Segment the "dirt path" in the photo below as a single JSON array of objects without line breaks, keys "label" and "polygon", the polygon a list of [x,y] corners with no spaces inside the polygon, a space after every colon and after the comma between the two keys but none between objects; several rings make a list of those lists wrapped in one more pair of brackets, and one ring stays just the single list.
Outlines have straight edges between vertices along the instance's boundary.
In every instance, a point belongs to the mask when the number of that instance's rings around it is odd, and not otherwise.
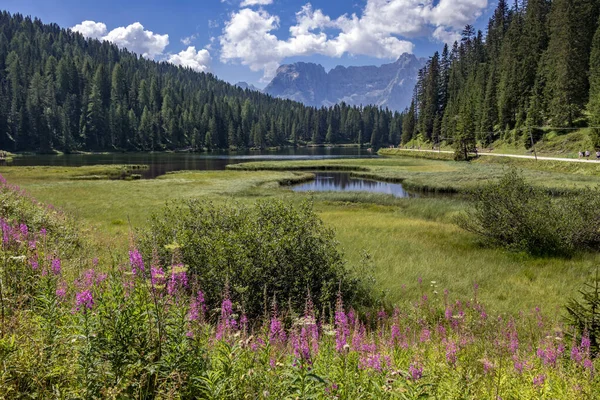
[{"label": "dirt path", "polygon": [[[551,161],[572,162],[581,163],[600,163],[600,161],[596,160],[595,155],[591,155],[589,159],[578,159],[570,158],[552,157],[538,156],[537,158],[538,160]],[[510,154],[488,153],[478,153],[479,156],[509,157],[510,158],[535,159],[535,156],[521,155]],[[454,152],[450,151],[427,150],[409,149],[400,149],[406,151],[422,152],[437,153],[445,153],[454,154]]]}]

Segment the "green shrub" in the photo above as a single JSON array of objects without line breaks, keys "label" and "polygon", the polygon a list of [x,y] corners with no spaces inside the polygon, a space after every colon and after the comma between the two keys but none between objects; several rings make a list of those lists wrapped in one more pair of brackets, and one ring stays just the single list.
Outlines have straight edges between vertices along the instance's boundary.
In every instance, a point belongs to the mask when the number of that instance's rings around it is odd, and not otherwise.
[{"label": "green shrub", "polygon": [[226,285],[232,291],[231,296],[250,318],[264,314],[265,306],[275,296],[280,303],[289,305],[292,310],[302,311],[309,293],[317,308],[334,304],[338,289],[342,292],[345,301],[355,305],[370,297],[368,288],[361,290],[363,283],[348,274],[332,230],[326,228],[314,212],[310,203],[306,202],[297,208],[275,200],[259,202],[253,207],[227,204],[215,207],[212,203],[195,201],[168,204],[163,211],[151,218],[148,229],[140,233],[138,240],[140,249],[145,259],[150,260],[154,251],[162,263],[184,263],[205,294],[208,303],[213,306],[220,304]]},{"label": "green shrub", "polygon": [[591,189],[558,197],[554,197],[543,189],[534,187],[527,182],[517,170],[511,168],[497,183],[492,183],[474,192],[473,196],[474,204],[473,208],[458,219],[459,225],[465,229],[479,235],[492,243],[516,250],[539,255],[571,255],[577,250],[597,248],[600,243],[600,191]]},{"label": "green shrub", "polygon": [[567,312],[566,322],[575,329],[574,337],[579,338],[588,336],[591,350],[595,354],[600,353],[600,280],[597,269],[594,281],[590,283],[586,283],[583,289],[579,291],[580,298],[571,297],[565,307]]}]

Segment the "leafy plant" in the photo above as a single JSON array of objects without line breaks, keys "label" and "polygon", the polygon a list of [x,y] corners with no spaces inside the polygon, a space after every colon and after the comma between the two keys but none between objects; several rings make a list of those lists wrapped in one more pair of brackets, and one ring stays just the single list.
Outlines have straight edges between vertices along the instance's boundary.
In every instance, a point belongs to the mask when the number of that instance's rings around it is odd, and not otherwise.
[{"label": "leafy plant", "polygon": [[557,198],[555,198],[549,193],[528,183],[516,169],[511,169],[497,182],[491,183],[473,193],[473,207],[457,219],[459,226],[482,237],[486,240],[513,250],[526,251],[532,254],[569,255],[580,249],[592,249],[600,245],[600,232],[597,228],[600,218],[600,191],[591,189]]},{"label": "leafy plant", "polygon": [[332,304],[339,289],[345,299],[357,305],[370,301],[367,290],[360,290],[360,280],[348,273],[332,229],[325,227],[314,212],[310,203],[306,202],[297,208],[279,201],[262,201],[252,207],[230,204],[216,206],[211,203],[194,200],[185,202],[167,204],[163,211],[152,216],[148,229],[140,232],[138,242],[145,259],[150,260],[154,251],[162,264],[171,264],[173,256],[172,245],[176,243],[178,261],[189,267],[189,272],[203,290],[208,304],[214,306],[219,304],[227,284],[231,290],[231,297],[250,319],[260,316],[264,309],[264,300],[275,297],[291,304],[291,308],[297,311],[303,309],[306,296],[310,293],[318,310],[325,304]]}]

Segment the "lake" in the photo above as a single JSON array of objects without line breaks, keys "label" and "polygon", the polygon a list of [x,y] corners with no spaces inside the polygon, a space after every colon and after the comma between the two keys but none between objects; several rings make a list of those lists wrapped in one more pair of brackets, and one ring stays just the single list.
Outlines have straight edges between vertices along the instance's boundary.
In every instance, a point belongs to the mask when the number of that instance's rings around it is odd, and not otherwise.
[{"label": "lake", "polygon": [[395,197],[415,197],[415,194],[410,194],[403,188],[401,184],[384,182],[365,179],[352,177],[350,173],[315,173],[315,179],[304,183],[292,186],[292,190],[300,192],[315,191],[348,191],[365,192],[389,194]]},{"label": "lake", "polygon": [[277,150],[251,150],[235,152],[231,151],[216,151],[209,153],[119,153],[97,154],[45,155],[27,155],[16,157],[10,165],[15,166],[73,166],[119,164],[141,164],[148,165],[149,169],[140,172],[144,179],[151,179],[169,172],[185,170],[224,170],[228,164],[233,164],[254,161],[331,159],[340,158],[372,158],[378,156],[366,150],[353,147],[301,147],[299,148],[288,148]]}]

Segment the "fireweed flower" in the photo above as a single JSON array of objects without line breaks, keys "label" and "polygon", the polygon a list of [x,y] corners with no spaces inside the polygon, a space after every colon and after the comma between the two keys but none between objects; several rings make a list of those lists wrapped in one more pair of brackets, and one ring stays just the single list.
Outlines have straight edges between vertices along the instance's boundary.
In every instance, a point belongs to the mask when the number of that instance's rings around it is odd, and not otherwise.
[{"label": "fireweed flower", "polygon": [[198,320],[203,321],[205,316],[206,308],[204,295],[202,291],[198,291],[197,295],[190,304],[190,309],[188,315],[188,321],[196,321]]},{"label": "fireweed flower", "polygon": [[222,301],[221,311],[221,315],[219,323],[217,327],[216,337],[217,341],[223,339],[226,335],[229,332],[237,327],[237,323],[233,317],[233,305],[230,299],[227,297]]},{"label": "fireweed flower", "polygon": [[269,332],[269,341],[272,345],[277,344],[284,344],[286,340],[286,335],[285,330],[282,322],[278,318],[276,312],[272,317],[270,321]]},{"label": "fireweed flower", "polygon": [[63,299],[65,298],[67,291],[67,287],[68,289],[66,282],[62,281],[61,281],[58,286],[55,293],[58,298],[62,300]]},{"label": "fireweed flower", "polygon": [[169,281],[167,285],[167,290],[168,294],[172,296],[181,290],[187,288],[188,284],[188,281],[186,269],[183,265],[180,264],[172,266],[171,271],[171,275]]},{"label": "fireweed flower", "polygon": [[163,286],[165,283],[165,274],[162,268],[156,266],[152,266],[151,269],[151,284],[155,287],[159,286]]},{"label": "fireweed flower", "polygon": [[446,343],[446,358],[448,363],[452,365],[455,365],[457,360],[457,353],[458,349],[456,344],[455,342],[451,340],[447,340]]},{"label": "fireweed flower", "polygon": [[130,266],[131,264],[133,274],[135,275],[139,272],[143,272],[144,270],[144,264],[143,259],[141,253],[136,249],[134,249],[130,251],[129,252]]},{"label": "fireweed flower", "polygon": [[59,275],[61,272],[61,260],[57,257],[56,257],[52,260],[51,264],[51,268],[54,275]]},{"label": "fireweed flower", "polygon": [[413,381],[416,381],[422,378],[423,372],[423,367],[417,362],[412,362],[409,367],[409,370],[408,370],[410,377]]},{"label": "fireweed flower", "polygon": [[543,375],[539,375],[533,378],[533,385],[539,388],[544,385],[546,378],[546,376],[542,374]]},{"label": "fireweed flower", "polygon": [[94,303],[93,296],[91,290],[85,290],[76,294],[76,310],[79,311],[86,308],[91,310],[93,307]]},{"label": "fireweed flower", "polygon": [[347,340],[350,334],[350,329],[347,316],[344,311],[343,306],[341,295],[340,293],[337,300],[335,316],[336,336],[336,349],[338,352],[342,352],[347,344]]}]

